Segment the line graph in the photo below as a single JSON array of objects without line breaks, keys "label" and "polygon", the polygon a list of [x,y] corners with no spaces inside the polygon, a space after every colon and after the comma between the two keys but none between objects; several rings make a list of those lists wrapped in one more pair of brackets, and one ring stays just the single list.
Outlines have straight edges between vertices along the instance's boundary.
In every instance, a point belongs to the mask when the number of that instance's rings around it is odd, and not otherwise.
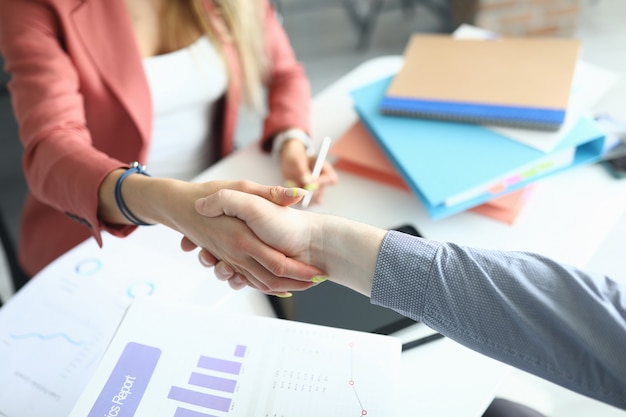
[{"label": "line graph", "polygon": [[350,349],[350,378],[348,381],[348,383],[351,388],[361,409],[361,416],[364,416],[368,414],[367,410],[364,407],[358,392],[356,388],[356,383],[354,379],[353,373],[354,367],[354,351],[353,353],[355,343],[350,341],[349,345]]},{"label": "line graph", "polygon": [[68,335],[61,332],[57,333],[45,334],[32,332],[32,333],[13,334],[9,334],[10,338],[15,340],[32,339],[38,339],[42,341],[47,341],[57,339],[61,339],[75,346],[79,346],[83,345],[83,342],[72,338]]}]

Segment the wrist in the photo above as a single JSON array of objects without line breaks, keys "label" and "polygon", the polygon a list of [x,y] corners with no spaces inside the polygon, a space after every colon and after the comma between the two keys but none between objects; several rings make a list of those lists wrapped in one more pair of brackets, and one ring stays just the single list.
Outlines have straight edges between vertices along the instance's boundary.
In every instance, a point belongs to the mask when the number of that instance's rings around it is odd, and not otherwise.
[{"label": "wrist", "polygon": [[289,129],[276,135],[272,145],[272,155],[274,159],[279,160],[282,153],[287,144],[291,146],[299,143],[303,146],[306,153],[311,154],[313,153],[314,149],[312,140],[307,133],[300,129],[294,129]]},{"label": "wrist", "polygon": [[371,295],[371,287],[379,251],[386,231],[379,228],[340,217],[328,216],[322,225],[321,252],[324,258],[325,269],[329,274],[330,280],[347,287],[367,296]]},{"label": "wrist", "polygon": [[144,175],[145,176],[151,176],[147,173],[146,166],[138,163],[139,162],[133,162],[130,168],[126,169],[119,177],[118,175],[114,188],[114,195],[117,208],[126,220],[132,224],[142,226],[152,225],[155,223],[149,223],[136,216],[126,203],[122,192],[122,188],[125,180],[130,176],[134,174]]},{"label": "wrist", "polygon": [[137,210],[137,216],[149,222],[161,224],[178,231],[182,230],[180,225],[187,222],[189,218],[197,216],[195,209],[195,200],[212,193],[203,189],[203,183],[195,183],[166,178],[137,178],[131,185],[135,191],[128,202],[129,206]]}]

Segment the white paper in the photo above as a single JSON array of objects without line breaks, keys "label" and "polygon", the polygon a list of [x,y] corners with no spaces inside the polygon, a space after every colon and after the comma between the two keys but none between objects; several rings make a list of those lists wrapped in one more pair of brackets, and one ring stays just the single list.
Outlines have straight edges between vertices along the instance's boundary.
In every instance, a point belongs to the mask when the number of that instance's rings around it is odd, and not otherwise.
[{"label": "white paper", "polygon": [[140,417],[169,416],[181,417],[260,416],[394,416],[401,349],[399,338],[270,318],[219,313],[211,310],[178,304],[164,304],[145,299],[134,302],[130,307],[100,365],[72,413],[72,417],[94,417],[124,415]]},{"label": "white paper", "polygon": [[145,297],[164,299],[191,300],[201,297],[209,304],[217,304],[233,292],[223,283],[217,280],[210,270],[192,267],[134,244],[132,239],[117,239],[105,234],[103,238],[107,250],[101,250],[92,239],[82,243],[46,268],[4,305],[0,311],[0,414],[12,417],[27,416],[66,417],[69,413],[102,357],[128,305],[135,299]]},{"label": "white paper", "polygon": [[558,130],[553,132],[536,130],[495,126],[485,126],[509,138],[547,153],[552,151],[566,136],[582,116],[588,115],[594,105],[619,79],[620,74],[580,60],[577,63],[574,75],[570,99],[568,106],[564,123]]}]

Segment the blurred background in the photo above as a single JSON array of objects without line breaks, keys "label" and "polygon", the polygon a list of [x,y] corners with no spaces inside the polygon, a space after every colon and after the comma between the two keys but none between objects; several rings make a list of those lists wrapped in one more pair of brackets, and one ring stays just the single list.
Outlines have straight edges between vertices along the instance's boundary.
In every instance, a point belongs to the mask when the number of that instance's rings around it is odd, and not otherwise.
[{"label": "blurred background", "polygon": [[[613,53],[626,42],[626,30],[623,26],[623,20],[626,16],[626,2],[621,0],[360,0],[273,0],[280,14],[297,56],[305,66],[314,95],[346,73],[368,59],[377,56],[402,54],[409,36],[415,32],[450,32],[463,22],[511,35],[579,36],[585,41],[584,52],[592,56],[597,64],[606,62],[608,68],[623,69],[626,55]],[[17,239],[18,220],[26,188],[20,167],[21,149],[6,87],[9,76],[4,72],[4,64],[0,56],[0,211],[6,220],[12,238]],[[243,146],[258,138],[259,118],[243,110],[237,137],[238,146]]]},{"label": "blurred background", "polygon": [[[410,35],[415,32],[450,32],[463,22],[505,34],[537,36],[575,36],[583,41],[582,58],[626,75],[626,54],[623,47],[626,43],[626,0],[469,0],[465,1],[443,0],[274,0],[296,53],[306,68],[315,95],[346,73],[373,56],[401,55]],[[0,69],[0,209],[7,223],[12,239],[17,242],[18,219],[26,189],[26,185],[21,171],[21,146],[18,139],[17,127],[11,111],[10,98],[5,86],[9,76]],[[624,412],[591,401],[532,377],[519,373],[504,384],[501,395],[527,403],[553,417],[609,417],[626,416]],[[259,124],[258,116],[243,111],[236,140],[241,147],[257,139]],[[626,121],[626,105],[622,115],[613,115]],[[4,66],[0,56],[0,68]],[[618,108],[612,103],[611,108]]]}]

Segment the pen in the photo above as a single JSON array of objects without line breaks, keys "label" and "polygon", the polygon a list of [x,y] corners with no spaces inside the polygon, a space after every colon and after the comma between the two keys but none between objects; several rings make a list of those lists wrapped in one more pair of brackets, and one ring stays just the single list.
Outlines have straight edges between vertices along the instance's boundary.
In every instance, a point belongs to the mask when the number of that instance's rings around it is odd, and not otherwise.
[{"label": "pen", "polygon": [[[330,137],[326,136],[323,140],[312,172],[311,180],[314,181],[318,179],[327,156],[330,147],[331,141]],[[303,208],[307,208],[310,203],[312,196],[313,192],[309,191],[305,196],[301,203]]]},{"label": "pen", "polygon": [[435,333],[430,335],[402,344],[402,351],[405,351],[428,343],[437,340],[444,338],[445,336],[439,333]]}]

